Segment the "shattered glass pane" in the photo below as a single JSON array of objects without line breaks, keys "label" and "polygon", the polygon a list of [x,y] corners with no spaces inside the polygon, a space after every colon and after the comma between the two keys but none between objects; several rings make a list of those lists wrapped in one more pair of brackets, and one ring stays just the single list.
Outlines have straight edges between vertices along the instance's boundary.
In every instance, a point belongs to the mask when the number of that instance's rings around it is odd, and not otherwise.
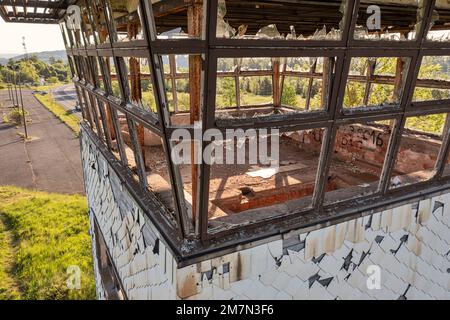
[{"label": "shattered glass pane", "polygon": [[450,41],[450,1],[446,0],[437,0],[435,6],[432,17],[432,19],[427,36],[427,40],[437,42],[445,42]]},{"label": "shattered glass pane", "polygon": [[109,41],[109,34],[107,25],[106,14],[104,5],[103,1],[99,0],[93,0],[90,12],[91,11],[93,22],[95,26],[95,35],[98,43],[101,44],[105,43]]},{"label": "shattered glass pane", "polygon": [[[163,62],[164,78],[164,86],[169,106],[169,111],[175,113],[190,112],[190,92],[189,69],[190,60],[189,55],[163,55],[161,57]],[[185,125],[189,125],[189,117],[176,117],[175,115],[171,118],[172,124]],[[197,56],[198,58],[198,55],[192,55],[192,57]]]},{"label": "shattered glass pane", "polygon": [[315,189],[317,172],[325,128],[312,129],[286,132],[282,133],[265,129],[261,130],[249,130],[239,135],[214,135],[209,154],[211,154],[211,167],[209,184],[208,207],[209,228],[211,233],[218,231],[224,228],[230,228],[283,215],[310,208]]},{"label": "shattered glass pane", "polygon": [[447,121],[448,114],[433,114],[424,116],[412,117],[407,118],[401,139],[400,146],[398,151],[394,168],[390,183],[390,188],[396,188],[429,180],[434,176],[434,171],[437,159],[442,143],[443,133],[444,127]]},{"label": "shattered glass pane", "polygon": [[206,1],[194,1],[151,0],[147,0],[152,7],[154,22],[156,29],[156,37],[161,40],[170,39],[198,39],[202,37],[204,16],[204,4]]},{"label": "shattered glass pane", "polygon": [[[345,15],[347,8],[347,0],[337,1],[315,1],[313,5],[308,1],[299,0],[283,1],[253,1],[219,0],[216,34],[217,38],[237,39],[294,40],[325,40],[336,41],[341,40],[345,21]],[[323,25],[317,21],[323,21],[323,15],[327,15],[327,20]]]},{"label": "shattered glass pane", "polygon": [[124,58],[128,72],[128,85],[130,93],[130,97],[129,98],[132,104],[145,110],[155,113],[157,112],[156,104],[152,81],[150,72],[150,68],[148,59],[143,58],[129,57]]},{"label": "shattered glass pane", "polygon": [[292,113],[326,110],[328,97],[330,92],[330,80],[334,75],[336,58],[312,57],[280,57],[274,58],[256,57],[242,57],[240,58],[219,58],[217,64],[216,103],[216,117],[224,119],[237,118],[252,118],[277,115],[281,116]]},{"label": "shattered glass pane", "polygon": [[336,137],[335,144],[327,180],[329,185],[326,191],[325,198],[325,205],[372,194],[378,191],[379,182],[389,144],[390,139],[392,132],[392,125],[395,121],[384,121],[361,123],[340,126],[337,132]]},{"label": "shattered glass pane", "polygon": [[360,108],[377,108],[385,106],[397,106],[401,102],[410,62],[410,58],[398,57],[354,57],[351,61],[346,87],[343,104],[343,109]]},{"label": "shattered glass pane", "polygon": [[417,34],[421,27],[425,8],[425,1],[421,0],[362,0],[358,9],[358,16],[353,38],[357,40],[388,41],[408,41],[415,40]]},{"label": "shattered glass pane", "polygon": [[450,99],[450,56],[424,56],[421,65],[413,97],[413,102],[428,101],[433,101]]},{"label": "shattered glass pane", "polygon": [[113,42],[125,42],[135,40],[140,40],[144,38],[143,32],[144,31],[141,25],[141,12],[139,6],[139,1],[135,0],[130,0],[122,1],[114,0],[109,2],[111,11],[113,19],[113,23],[115,31],[113,38]]}]

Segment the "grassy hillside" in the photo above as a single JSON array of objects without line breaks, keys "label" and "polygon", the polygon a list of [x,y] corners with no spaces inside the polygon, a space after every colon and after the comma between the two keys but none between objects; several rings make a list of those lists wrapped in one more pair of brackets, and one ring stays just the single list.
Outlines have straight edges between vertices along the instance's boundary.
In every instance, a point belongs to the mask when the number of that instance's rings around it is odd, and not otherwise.
[{"label": "grassy hillside", "polygon": [[[8,187],[2,186],[0,190],[0,299],[95,299],[95,288],[93,275],[90,237],[88,231],[88,211],[85,198],[77,195],[62,195],[31,191],[14,187]],[[69,290],[66,282],[70,275],[66,272],[70,266],[78,266],[81,271],[81,288],[77,290]]]},{"label": "grassy hillside", "polygon": [[[68,60],[67,55],[65,50],[59,50],[55,51],[46,51],[42,52],[30,53],[29,56],[36,55],[38,59],[39,59],[47,63],[49,62],[51,57],[52,57],[56,59],[60,59],[67,63]],[[19,60],[25,58],[25,54],[20,54],[22,55],[9,56],[8,58],[4,58],[5,62],[4,61],[5,65],[8,62],[9,58],[13,58],[15,60]]]}]

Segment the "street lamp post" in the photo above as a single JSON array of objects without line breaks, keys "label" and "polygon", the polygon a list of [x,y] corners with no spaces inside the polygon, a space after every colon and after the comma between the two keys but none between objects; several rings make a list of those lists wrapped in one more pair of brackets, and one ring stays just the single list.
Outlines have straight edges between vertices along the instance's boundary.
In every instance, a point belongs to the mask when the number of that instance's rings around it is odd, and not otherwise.
[{"label": "street lamp post", "polygon": [[[19,105],[18,95],[17,88],[16,70],[13,66],[9,65],[8,68],[13,72],[12,76],[13,78],[13,82],[12,82],[14,90],[13,95],[13,105],[14,107],[18,107]],[[15,95],[15,100],[14,98]]]},{"label": "street lamp post", "polygon": [[10,79],[10,75],[8,72],[6,75],[6,79],[8,92],[9,100],[12,100],[12,93]]},{"label": "street lamp post", "polygon": [[[13,77],[14,93],[12,94],[13,98],[13,105],[19,109],[19,96],[20,94],[20,105],[22,113],[22,116],[25,134],[25,139],[28,139],[28,135],[26,119],[24,107],[23,102],[23,98],[21,84],[21,79],[20,74],[21,74],[19,65],[13,66],[9,65],[8,68],[12,71]],[[19,86],[19,94],[18,93],[17,86]],[[17,79],[17,72],[18,74],[18,82]],[[15,96],[15,103],[14,100],[14,94]]]},{"label": "street lamp post", "polygon": [[13,103],[13,106],[17,105],[16,104],[14,92],[14,75],[10,73],[9,75],[10,87],[11,95],[12,99],[11,99]]},{"label": "street lamp post", "polygon": [[16,65],[18,76],[18,82],[20,98],[20,102],[22,114],[23,122],[24,127],[25,139],[28,139],[27,125],[26,121],[26,117],[24,108],[22,91],[21,82],[21,71],[19,65]]}]

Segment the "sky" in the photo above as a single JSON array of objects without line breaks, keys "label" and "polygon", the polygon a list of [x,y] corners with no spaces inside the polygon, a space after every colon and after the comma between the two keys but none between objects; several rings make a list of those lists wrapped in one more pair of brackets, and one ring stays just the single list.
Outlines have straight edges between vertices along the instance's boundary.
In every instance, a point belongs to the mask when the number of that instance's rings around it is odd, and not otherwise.
[{"label": "sky", "polygon": [[24,50],[22,44],[22,38],[24,35],[28,53],[36,52],[59,50],[65,49],[62,37],[60,31],[59,25],[30,24],[16,23],[5,23],[0,17],[0,54],[23,54]]}]

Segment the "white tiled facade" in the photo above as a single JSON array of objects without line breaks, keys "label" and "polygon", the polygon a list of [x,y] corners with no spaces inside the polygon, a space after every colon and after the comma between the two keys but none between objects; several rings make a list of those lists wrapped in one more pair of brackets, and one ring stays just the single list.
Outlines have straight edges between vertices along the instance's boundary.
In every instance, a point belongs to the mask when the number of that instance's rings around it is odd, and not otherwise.
[{"label": "white tiled facade", "polygon": [[[89,138],[83,137],[81,141],[82,147],[82,157],[86,188],[91,218],[91,236],[96,237],[92,229],[94,216],[95,216],[111,257],[124,288],[129,299],[176,299],[175,285],[176,263],[170,252],[166,248],[161,236],[154,226],[134,201],[113,170],[109,167],[108,163],[98,150],[95,145],[90,143]],[[94,268],[96,279],[98,298],[103,299],[105,295],[100,278],[96,259],[95,259]],[[93,244],[93,254],[96,258],[95,247]]]},{"label": "white tiled facade", "polygon": [[[435,197],[307,233],[295,233],[272,239],[267,243],[181,268],[167,248],[164,240],[154,226],[132,198],[96,147],[86,136],[82,134],[82,155],[91,219],[96,218],[124,288],[129,299],[450,299],[450,194]],[[369,289],[373,276],[369,278],[368,270],[370,266],[379,266],[381,289]],[[98,298],[105,297],[96,266]]]}]

